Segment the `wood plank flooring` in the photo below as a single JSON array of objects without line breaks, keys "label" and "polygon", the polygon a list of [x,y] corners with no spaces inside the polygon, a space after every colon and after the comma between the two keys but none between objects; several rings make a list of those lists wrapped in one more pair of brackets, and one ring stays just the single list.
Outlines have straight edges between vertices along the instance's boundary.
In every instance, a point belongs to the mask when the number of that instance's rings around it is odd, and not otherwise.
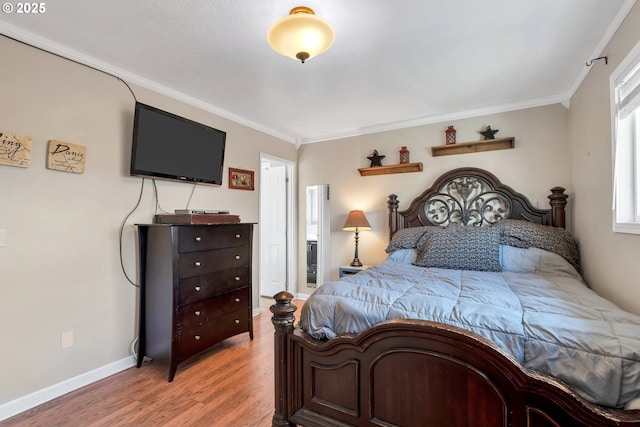
[{"label": "wood plank flooring", "polygon": [[[168,367],[154,362],[144,365],[139,369],[134,367],[72,392],[1,422],[2,427],[46,426],[75,427],[152,426],[259,427],[270,426],[274,409],[273,348],[273,330],[270,311],[263,309],[260,315],[254,317],[254,341],[246,333],[227,339],[209,351],[178,366],[177,375],[172,383],[167,383]],[[300,308],[304,302],[295,300],[296,305]]]}]

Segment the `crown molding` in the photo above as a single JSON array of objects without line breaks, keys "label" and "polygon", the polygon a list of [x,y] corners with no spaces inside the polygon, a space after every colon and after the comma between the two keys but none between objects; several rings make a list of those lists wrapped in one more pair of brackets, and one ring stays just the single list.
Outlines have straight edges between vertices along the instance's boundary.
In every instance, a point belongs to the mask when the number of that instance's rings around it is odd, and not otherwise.
[{"label": "crown molding", "polygon": [[[592,58],[602,56],[603,52],[626,17],[635,4],[637,0],[626,0],[620,8],[607,29],[593,51],[590,57],[585,59],[585,64]],[[570,99],[575,93],[586,77],[590,69],[589,67],[585,65],[568,92],[568,98]]]},{"label": "crown molding", "polygon": [[534,99],[521,102],[498,105],[445,114],[432,115],[410,120],[394,122],[366,127],[355,130],[332,134],[317,138],[301,139],[299,144],[306,144],[346,138],[397,130],[408,128],[477,117],[532,108],[560,103],[566,106],[567,99],[565,94],[547,97]]},{"label": "crown molding", "polygon": [[[196,98],[146,78],[67,47],[4,22],[2,34],[17,41],[80,64],[179,101],[287,142],[294,144],[298,148],[303,144],[327,141],[365,135],[476,117],[560,103],[568,109],[570,105],[570,100],[590,70],[585,66],[568,91],[558,95],[509,104],[505,104],[445,114],[438,114],[409,120],[386,123],[309,138],[286,135]],[[621,7],[593,52],[592,57],[600,56],[627,15],[638,0],[626,0]]]},{"label": "crown molding", "polygon": [[3,23],[2,34],[16,41],[54,55],[74,62],[124,81],[182,102],[189,105],[216,115],[293,144],[297,142],[296,138],[282,134],[270,128],[258,124],[235,114],[194,97],[113,65],[50,40],[19,28],[7,23]]}]

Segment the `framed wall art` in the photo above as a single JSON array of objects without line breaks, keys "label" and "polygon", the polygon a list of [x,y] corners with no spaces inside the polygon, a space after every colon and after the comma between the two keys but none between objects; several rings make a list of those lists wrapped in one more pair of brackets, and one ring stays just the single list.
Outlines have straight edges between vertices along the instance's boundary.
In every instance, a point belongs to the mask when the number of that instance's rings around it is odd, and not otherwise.
[{"label": "framed wall art", "polygon": [[229,188],[233,189],[250,190],[254,190],[254,172],[249,170],[236,169],[229,167]]},{"label": "framed wall art", "polygon": [[16,166],[17,167],[26,168],[30,166],[31,160],[32,138],[27,136],[23,136],[14,134],[0,130],[0,165]]},{"label": "framed wall art", "polygon": [[84,146],[56,140],[50,140],[48,144],[47,163],[46,167],[49,169],[72,173],[80,174],[84,173],[86,158],[86,147]]}]

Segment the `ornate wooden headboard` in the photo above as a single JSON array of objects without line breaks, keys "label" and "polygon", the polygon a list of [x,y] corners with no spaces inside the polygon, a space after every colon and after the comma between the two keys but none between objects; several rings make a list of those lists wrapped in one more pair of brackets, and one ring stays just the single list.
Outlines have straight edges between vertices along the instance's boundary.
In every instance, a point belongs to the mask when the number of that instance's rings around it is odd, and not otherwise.
[{"label": "ornate wooden headboard", "polygon": [[565,228],[565,208],[568,195],[564,194],[565,189],[561,187],[553,187],[549,196],[551,209],[539,209],[533,206],[525,196],[515,191],[510,187],[501,183],[499,179],[491,173],[482,169],[466,167],[449,171],[438,178],[432,186],[411,202],[408,210],[398,211],[399,202],[395,194],[389,195],[388,200],[390,237],[399,229],[422,226],[437,225],[443,226],[452,223],[477,226],[489,225],[506,218],[528,221]]}]

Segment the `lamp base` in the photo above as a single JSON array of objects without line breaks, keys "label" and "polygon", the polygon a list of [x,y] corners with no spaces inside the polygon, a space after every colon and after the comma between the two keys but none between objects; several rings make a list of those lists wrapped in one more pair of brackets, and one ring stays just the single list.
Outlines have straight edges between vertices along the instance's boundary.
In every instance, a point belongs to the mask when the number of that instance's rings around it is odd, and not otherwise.
[{"label": "lamp base", "polygon": [[358,258],[354,258],[352,262],[351,261],[350,266],[355,267],[359,267],[363,266],[363,265]]}]

